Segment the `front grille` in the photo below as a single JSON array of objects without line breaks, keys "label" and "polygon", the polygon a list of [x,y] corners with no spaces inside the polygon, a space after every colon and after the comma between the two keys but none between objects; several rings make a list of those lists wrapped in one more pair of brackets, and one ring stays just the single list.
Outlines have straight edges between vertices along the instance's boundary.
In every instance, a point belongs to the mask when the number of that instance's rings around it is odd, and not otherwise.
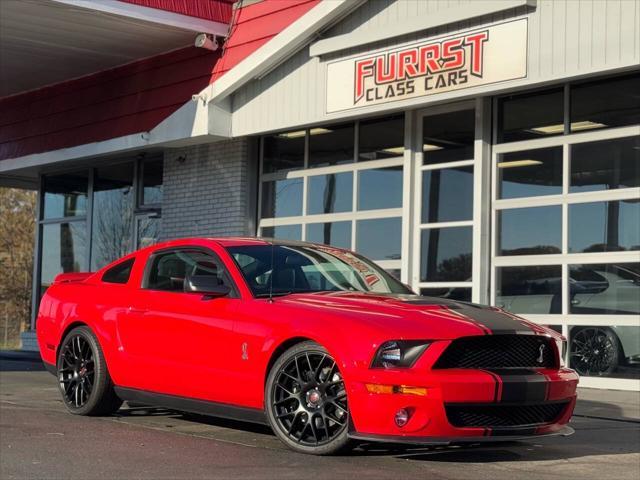
[{"label": "front grille", "polygon": [[564,412],[568,402],[558,402],[530,405],[505,405],[501,404],[491,405],[459,405],[450,404],[445,406],[447,416],[450,424],[456,427],[487,427],[491,428],[537,426],[552,423]]},{"label": "front grille", "polygon": [[454,368],[473,369],[528,368],[555,368],[555,358],[553,345],[550,339],[546,337],[531,335],[506,334],[504,335],[492,335],[465,337],[454,340],[443,353],[435,364],[433,368],[438,369]]}]

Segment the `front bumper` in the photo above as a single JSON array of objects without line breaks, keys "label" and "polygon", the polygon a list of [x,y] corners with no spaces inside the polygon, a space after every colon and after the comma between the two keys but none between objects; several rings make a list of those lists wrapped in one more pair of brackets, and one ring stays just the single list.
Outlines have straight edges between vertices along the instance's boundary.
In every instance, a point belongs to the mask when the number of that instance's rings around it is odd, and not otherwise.
[{"label": "front bumper", "polygon": [[[444,446],[455,444],[484,443],[503,441],[517,441],[530,439],[532,435],[505,435],[497,437],[493,436],[471,437],[428,437],[410,436],[361,434],[356,432],[350,432],[348,437],[355,441],[365,442],[374,442],[394,444]],[[539,437],[556,436],[569,436],[576,432],[570,426],[565,426],[554,432],[543,434],[534,435],[537,439]]]},{"label": "front bumper", "polygon": [[[567,425],[572,415],[576,400],[577,374],[569,369],[562,368],[558,370],[542,370],[492,371],[459,369],[422,371],[408,370],[382,370],[362,372],[362,377],[349,383],[349,405],[351,420],[350,436],[360,440],[426,444],[445,444],[463,442],[511,440],[547,435],[567,435],[573,432]],[[501,421],[489,426],[477,422],[470,426],[452,424],[450,406],[460,406],[472,408],[490,406],[495,412],[510,408],[516,415],[511,423]],[[542,422],[519,422],[519,409],[546,407],[553,404],[562,406],[557,415]],[[379,393],[369,393],[366,384],[393,385],[404,385],[426,388],[426,395]],[[399,408],[410,411],[409,421],[402,427],[397,426],[394,419]]]}]

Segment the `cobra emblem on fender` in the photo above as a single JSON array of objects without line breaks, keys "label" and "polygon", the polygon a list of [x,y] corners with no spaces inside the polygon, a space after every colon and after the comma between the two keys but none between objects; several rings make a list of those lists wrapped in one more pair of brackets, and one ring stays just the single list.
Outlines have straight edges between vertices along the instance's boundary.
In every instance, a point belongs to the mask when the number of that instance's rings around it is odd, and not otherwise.
[{"label": "cobra emblem on fender", "polygon": [[539,347],[539,355],[536,360],[538,364],[542,364],[544,361],[544,357],[545,345],[543,344],[542,343]]}]

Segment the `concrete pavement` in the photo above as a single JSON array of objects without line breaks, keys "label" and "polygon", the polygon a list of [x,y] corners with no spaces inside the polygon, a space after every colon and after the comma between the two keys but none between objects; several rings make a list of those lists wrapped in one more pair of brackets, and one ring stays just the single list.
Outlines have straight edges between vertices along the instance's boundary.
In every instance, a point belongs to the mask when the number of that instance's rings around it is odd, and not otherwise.
[{"label": "concrete pavement", "polygon": [[[172,412],[161,409],[124,408],[115,416],[103,418],[86,418],[68,414],[61,402],[54,377],[39,369],[38,361],[0,355],[0,467],[0,479],[71,479],[118,478],[155,479],[240,478],[244,479],[331,478],[357,477],[364,479],[394,478],[463,479],[600,479],[640,479],[640,416],[635,408],[640,398],[624,391],[621,396],[623,406],[604,408],[603,396],[595,398],[587,391],[572,422],[577,434],[567,438],[546,438],[533,441],[477,446],[394,450],[384,446],[370,445],[358,449],[346,457],[314,457],[294,453],[284,448],[267,428],[252,425]],[[616,410],[620,415],[615,419],[593,418]]]}]

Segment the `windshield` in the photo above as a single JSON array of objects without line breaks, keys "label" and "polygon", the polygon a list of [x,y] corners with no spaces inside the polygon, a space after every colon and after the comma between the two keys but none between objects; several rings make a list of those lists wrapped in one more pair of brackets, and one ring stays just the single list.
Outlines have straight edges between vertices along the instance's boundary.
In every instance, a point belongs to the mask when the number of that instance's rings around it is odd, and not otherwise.
[{"label": "windshield", "polygon": [[230,247],[226,248],[234,258],[255,297],[268,296],[272,281],[273,295],[307,292],[340,291],[409,294],[413,292],[392,276],[370,261],[354,253],[326,246],[296,245],[251,245]]}]

